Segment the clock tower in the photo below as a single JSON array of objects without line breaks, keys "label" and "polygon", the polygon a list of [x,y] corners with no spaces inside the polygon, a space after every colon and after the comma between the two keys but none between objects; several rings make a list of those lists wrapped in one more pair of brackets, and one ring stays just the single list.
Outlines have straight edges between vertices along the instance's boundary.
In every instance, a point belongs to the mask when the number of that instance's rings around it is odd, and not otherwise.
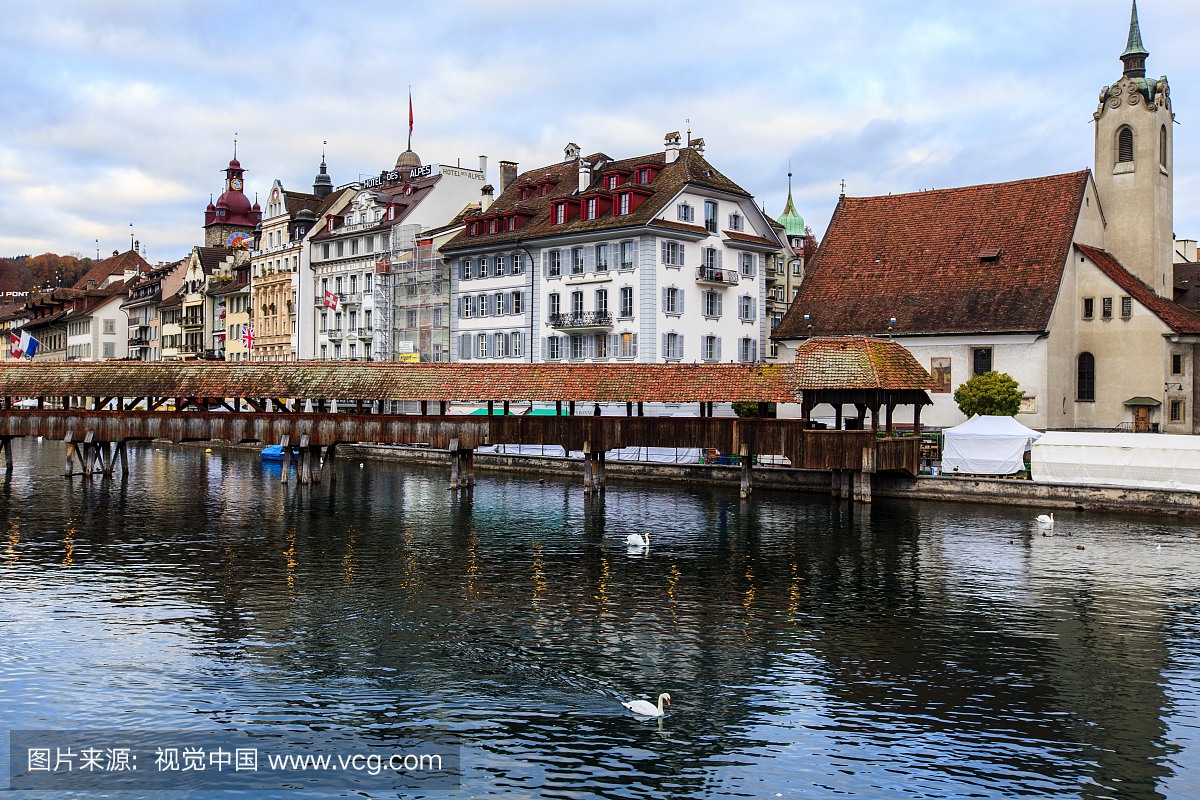
[{"label": "clock tower", "polygon": [[205,213],[205,247],[248,248],[253,248],[254,230],[261,220],[261,210],[257,202],[252,205],[244,193],[244,170],[235,155],[224,171],[226,175],[224,190],[215,204],[210,201]]}]

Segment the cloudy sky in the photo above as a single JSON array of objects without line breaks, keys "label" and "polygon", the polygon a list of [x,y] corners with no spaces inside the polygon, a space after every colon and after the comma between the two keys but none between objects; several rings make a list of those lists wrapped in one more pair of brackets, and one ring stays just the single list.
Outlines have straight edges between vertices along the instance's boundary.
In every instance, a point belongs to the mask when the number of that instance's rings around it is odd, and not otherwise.
[{"label": "cloudy sky", "polygon": [[[1093,160],[1092,116],[1101,87],[1119,78],[1129,19],[1129,0],[830,1],[683,3],[424,0],[378,3],[85,0],[78,2],[0,0],[0,99],[0,254],[95,252],[129,247],[130,222],[154,261],[178,258],[202,239],[202,210],[219,187],[235,134],[251,193],[279,178],[290,188],[310,188],[324,140],[332,179],[339,184],[391,166],[406,144],[408,87],[411,83],[416,117],[414,148],[426,162],[475,164],[486,154],[492,183],[499,159],[514,159],[524,169],[558,160],[567,141],[620,158],[660,150],[664,133],[687,126],[706,140],[708,158],[778,216],[786,198],[789,163],[799,211],[819,235],[825,229],[844,178],[848,195],[867,195],[1016,179],[1088,168]],[[1193,43],[1200,21],[1196,0],[1144,0],[1139,12],[1151,76],[1168,74],[1176,115],[1175,225],[1179,237],[1200,238],[1200,57]]]}]

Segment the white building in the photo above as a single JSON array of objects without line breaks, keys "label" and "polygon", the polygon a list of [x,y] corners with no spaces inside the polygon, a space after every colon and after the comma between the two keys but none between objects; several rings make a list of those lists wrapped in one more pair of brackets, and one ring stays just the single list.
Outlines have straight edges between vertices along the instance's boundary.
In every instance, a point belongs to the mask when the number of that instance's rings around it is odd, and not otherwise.
[{"label": "white building", "polygon": [[[395,169],[355,185],[353,195],[342,207],[332,211],[312,237],[309,253],[313,275],[311,307],[315,308],[314,358],[325,360],[393,360],[400,352],[399,340],[412,341],[413,337],[403,332],[409,321],[396,292],[408,293],[400,284],[401,252],[411,250],[416,231],[443,228],[479,200],[485,182],[486,158],[481,156],[479,170],[446,165],[422,165],[418,156],[409,149],[398,158]],[[430,293],[436,286],[441,296],[425,298],[442,310],[439,319],[446,320],[449,296],[442,271],[425,276]],[[423,360],[448,360],[448,353],[429,334],[415,344]],[[338,297],[336,305],[324,302],[328,292]],[[431,311],[425,324],[431,328],[434,315]]]},{"label": "white building", "polygon": [[452,359],[527,362],[580,361],[695,362],[762,361],[766,351],[765,266],[783,245],[749,193],[715,170],[704,158],[702,139],[681,146],[679,133],[667,134],[663,152],[616,161],[601,153],[582,158],[577,144],[567,146],[564,161],[517,175],[503,171],[499,198],[465,218],[465,230],[441,248],[452,259]]}]

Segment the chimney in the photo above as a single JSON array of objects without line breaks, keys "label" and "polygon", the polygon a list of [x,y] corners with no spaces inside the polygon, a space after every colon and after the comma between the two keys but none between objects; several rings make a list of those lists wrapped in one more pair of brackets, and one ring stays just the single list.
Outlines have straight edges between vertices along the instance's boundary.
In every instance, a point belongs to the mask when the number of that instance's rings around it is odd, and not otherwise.
[{"label": "chimney", "polygon": [[679,131],[666,133],[664,142],[665,150],[665,163],[669,165],[675,162],[678,158],[681,138]]},{"label": "chimney", "polygon": [[573,161],[579,158],[581,151],[580,146],[571,141],[564,149],[564,163]]},{"label": "chimney", "polygon": [[494,189],[492,185],[488,184],[481,189],[481,212],[486,212],[492,203],[494,198]]},{"label": "chimney", "polygon": [[500,178],[500,191],[501,195],[517,177],[517,162],[503,160],[499,162]]},{"label": "chimney", "polygon": [[705,144],[703,138],[696,138],[691,140],[691,148],[698,154],[703,155]]},{"label": "chimney", "polygon": [[96,289],[96,281],[93,279],[88,279],[87,282],[86,287],[88,291],[92,291]]},{"label": "chimney", "polygon": [[487,158],[484,154],[479,157],[479,171],[484,174],[484,179],[486,182],[487,164]]},{"label": "chimney", "polygon": [[591,166],[586,160],[580,159],[578,170],[578,190],[580,194],[586,191],[590,185],[591,181]]}]

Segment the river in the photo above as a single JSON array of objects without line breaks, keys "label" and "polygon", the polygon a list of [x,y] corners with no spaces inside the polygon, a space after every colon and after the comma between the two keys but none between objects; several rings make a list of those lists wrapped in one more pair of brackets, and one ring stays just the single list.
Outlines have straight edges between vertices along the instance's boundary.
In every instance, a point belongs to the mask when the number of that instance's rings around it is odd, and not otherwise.
[{"label": "river", "polygon": [[[340,738],[381,747],[406,736],[451,738],[462,749],[459,787],[402,791],[401,796],[553,798],[780,797],[965,797],[1200,798],[1200,524],[1166,517],[1058,513],[1053,535],[1041,536],[1029,508],[889,501],[857,507],[819,495],[758,491],[748,504],[727,489],[611,481],[604,499],[585,499],[579,482],[481,472],[472,492],[449,493],[447,471],[404,464],[339,460],[336,484],[280,486],[278,465],[262,464],[254,451],[131,445],[129,478],[64,479],[62,443],[14,441],[17,468],[0,486],[0,725],[10,730],[168,731],[248,735],[267,741]],[[635,719],[619,702],[670,692],[671,705],[662,721]],[[332,794],[391,797],[363,774]],[[623,541],[630,532],[650,532],[650,548],[632,553]],[[282,784],[247,796],[298,796]],[[78,787],[58,796],[116,796]],[[11,798],[42,797],[44,792],[18,789]],[[211,796],[198,784],[180,796]]]}]

